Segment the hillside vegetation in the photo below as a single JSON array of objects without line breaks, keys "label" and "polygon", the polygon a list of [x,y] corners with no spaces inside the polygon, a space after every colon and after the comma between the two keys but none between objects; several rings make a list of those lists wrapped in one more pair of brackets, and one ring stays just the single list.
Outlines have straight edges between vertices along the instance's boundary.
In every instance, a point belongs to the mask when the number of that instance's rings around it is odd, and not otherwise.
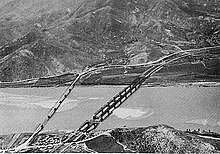
[{"label": "hillside vegetation", "polygon": [[70,72],[79,72],[88,66],[92,66],[103,63],[106,64],[138,64],[156,60],[161,57],[170,53],[180,51],[180,49],[189,49],[216,46],[220,45],[220,0],[119,0],[21,0],[1,0],[0,7],[0,81],[5,82],[9,82],[54,75],[59,75]]}]

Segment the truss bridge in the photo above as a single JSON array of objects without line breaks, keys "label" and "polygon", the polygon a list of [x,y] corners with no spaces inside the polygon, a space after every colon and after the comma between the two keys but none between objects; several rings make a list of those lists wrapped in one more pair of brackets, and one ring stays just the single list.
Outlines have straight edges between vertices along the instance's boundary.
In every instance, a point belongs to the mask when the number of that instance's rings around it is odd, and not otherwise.
[{"label": "truss bridge", "polygon": [[[77,130],[72,132],[64,142],[58,145],[55,145],[54,149],[49,152],[65,152],[66,149],[73,144],[75,144],[80,141],[84,140],[87,136],[88,133],[94,130],[104,121],[118,108],[130,97],[134,94],[149,77],[164,67],[172,62],[176,62],[187,57],[196,57],[200,55],[198,54],[204,53],[210,55],[215,53],[219,54],[220,46],[213,48],[198,49],[194,50],[182,51],[171,54],[149,64],[146,71],[142,73],[142,75],[138,77],[126,87],[105,104],[93,115],[91,119],[84,122]],[[77,77],[67,89],[49,112],[46,118],[43,122],[39,124],[32,135],[25,143],[18,147],[17,147],[15,151],[19,151],[28,147],[32,142],[35,136],[39,134],[41,130],[43,130],[48,121],[51,119],[65,99],[70,93],[74,87],[77,81],[83,76],[87,75],[92,72],[99,70],[106,69],[105,65],[104,67],[92,69],[82,73],[77,76]]]}]

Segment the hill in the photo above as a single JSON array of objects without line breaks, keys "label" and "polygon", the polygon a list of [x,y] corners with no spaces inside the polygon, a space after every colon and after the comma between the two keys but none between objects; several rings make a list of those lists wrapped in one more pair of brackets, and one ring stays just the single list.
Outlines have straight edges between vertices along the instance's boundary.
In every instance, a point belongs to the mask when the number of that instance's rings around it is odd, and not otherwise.
[{"label": "hill", "polygon": [[[211,138],[205,138],[197,135],[174,129],[174,128],[164,125],[157,125],[159,126],[154,126],[135,128],[118,128],[110,130],[106,130],[98,131],[90,133],[86,139],[73,144],[61,152],[68,153],[82,152],[84,153],[99,152],[103,153],[107,152],[112,153],[112,152],[116,153],[132,153],[136,152],[147,153],[219,153],[220,147],[220,143],[219,139]],[[60,148],[55,148],[68,137],[69,133],[63,132],[47,132],[38,135],[35,139],[34,143],[32,143],[32,148],[25,152],[32,153],[37,153],[53,152],[51,151],[58,153]],[[7,146],[15,147],[23,143],[28,139],[31,134],[29,133],[25,133],[18,135],[14,134],[8,135],[4,135],[0,136],[1,146],[4,150]]]}]

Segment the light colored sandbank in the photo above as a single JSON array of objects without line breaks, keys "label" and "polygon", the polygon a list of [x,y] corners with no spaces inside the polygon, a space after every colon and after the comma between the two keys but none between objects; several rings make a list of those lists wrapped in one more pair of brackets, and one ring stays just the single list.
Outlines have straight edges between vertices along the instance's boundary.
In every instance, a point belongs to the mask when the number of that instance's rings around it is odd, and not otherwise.
[{"label": "light colored sandbank", "polygon": [[117,116],[119,118],[127,120],[136,120],[146,118],[150,116],[154,113],[154,110],[149,108],[146,109],[142,108],[119,108],[113,112],[113,115]]},{"label": "light colored sandbank", "polygon": [[[42,96],[26,95],[14,94],[10,93],[0,92],[0,105],[14,106],[14,107],[26,109],[41,109],[39,108],[49,109],[53,107],[57,101],[58,99],[51,97]],[[62,103],[60,108],[56,111],[59,112],[64,112],[62,111],[70,110],[77,106],[79,103],[84,101],[99,100],[103,99],[105,97],[76,97],[76,99],[66,98],[64,102]]]},{"label": "light colored sandbank", "polygon": [[[6,93],[0,92],[0,105],[15,106],[13,107],[28,109],[41,109],[39,108],[49,109],[54,106],[54,105],[57,101],[57,99],[50,97],[40,96],[26,95],[22,95]],[[90,98],[83,99],[73,99],[67,98],[58,110],[58,112],[60,112],[72,109],[78,105],[81,101],[89,100]],[[91,99],[95,99],[94,98],[91,98]],[[95,98],[96,99],[98,99],[99,98]]]},{"label": "light colored sandbank", "polygon": [[206,126],[219,126],[220,128],[220,121],[218,122],[211,121],[210,119],[196,119],[188,121],[187,121],[184,123],[189,124],[196,124]]},{"label": "light colored sandbank", "polygon": [[208,124],[208,120],[206,119],[196,119],[194,120],[187,121],[184,123],[193,124],[197,124],[206,126]]}]

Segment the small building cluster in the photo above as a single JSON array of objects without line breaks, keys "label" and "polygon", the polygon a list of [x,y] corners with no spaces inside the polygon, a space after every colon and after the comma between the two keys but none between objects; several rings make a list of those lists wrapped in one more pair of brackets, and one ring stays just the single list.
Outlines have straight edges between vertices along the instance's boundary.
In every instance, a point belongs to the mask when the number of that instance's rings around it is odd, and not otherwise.
[{"label": "small building cluster", "polygon": [[186,132],[189,133],[197,134],[211,136],[220,138],[220,134],[210,131],[212,130],[205,131],[207,130],[202,130],[199,128],[196,130],[194,130],[186,129]]}]

